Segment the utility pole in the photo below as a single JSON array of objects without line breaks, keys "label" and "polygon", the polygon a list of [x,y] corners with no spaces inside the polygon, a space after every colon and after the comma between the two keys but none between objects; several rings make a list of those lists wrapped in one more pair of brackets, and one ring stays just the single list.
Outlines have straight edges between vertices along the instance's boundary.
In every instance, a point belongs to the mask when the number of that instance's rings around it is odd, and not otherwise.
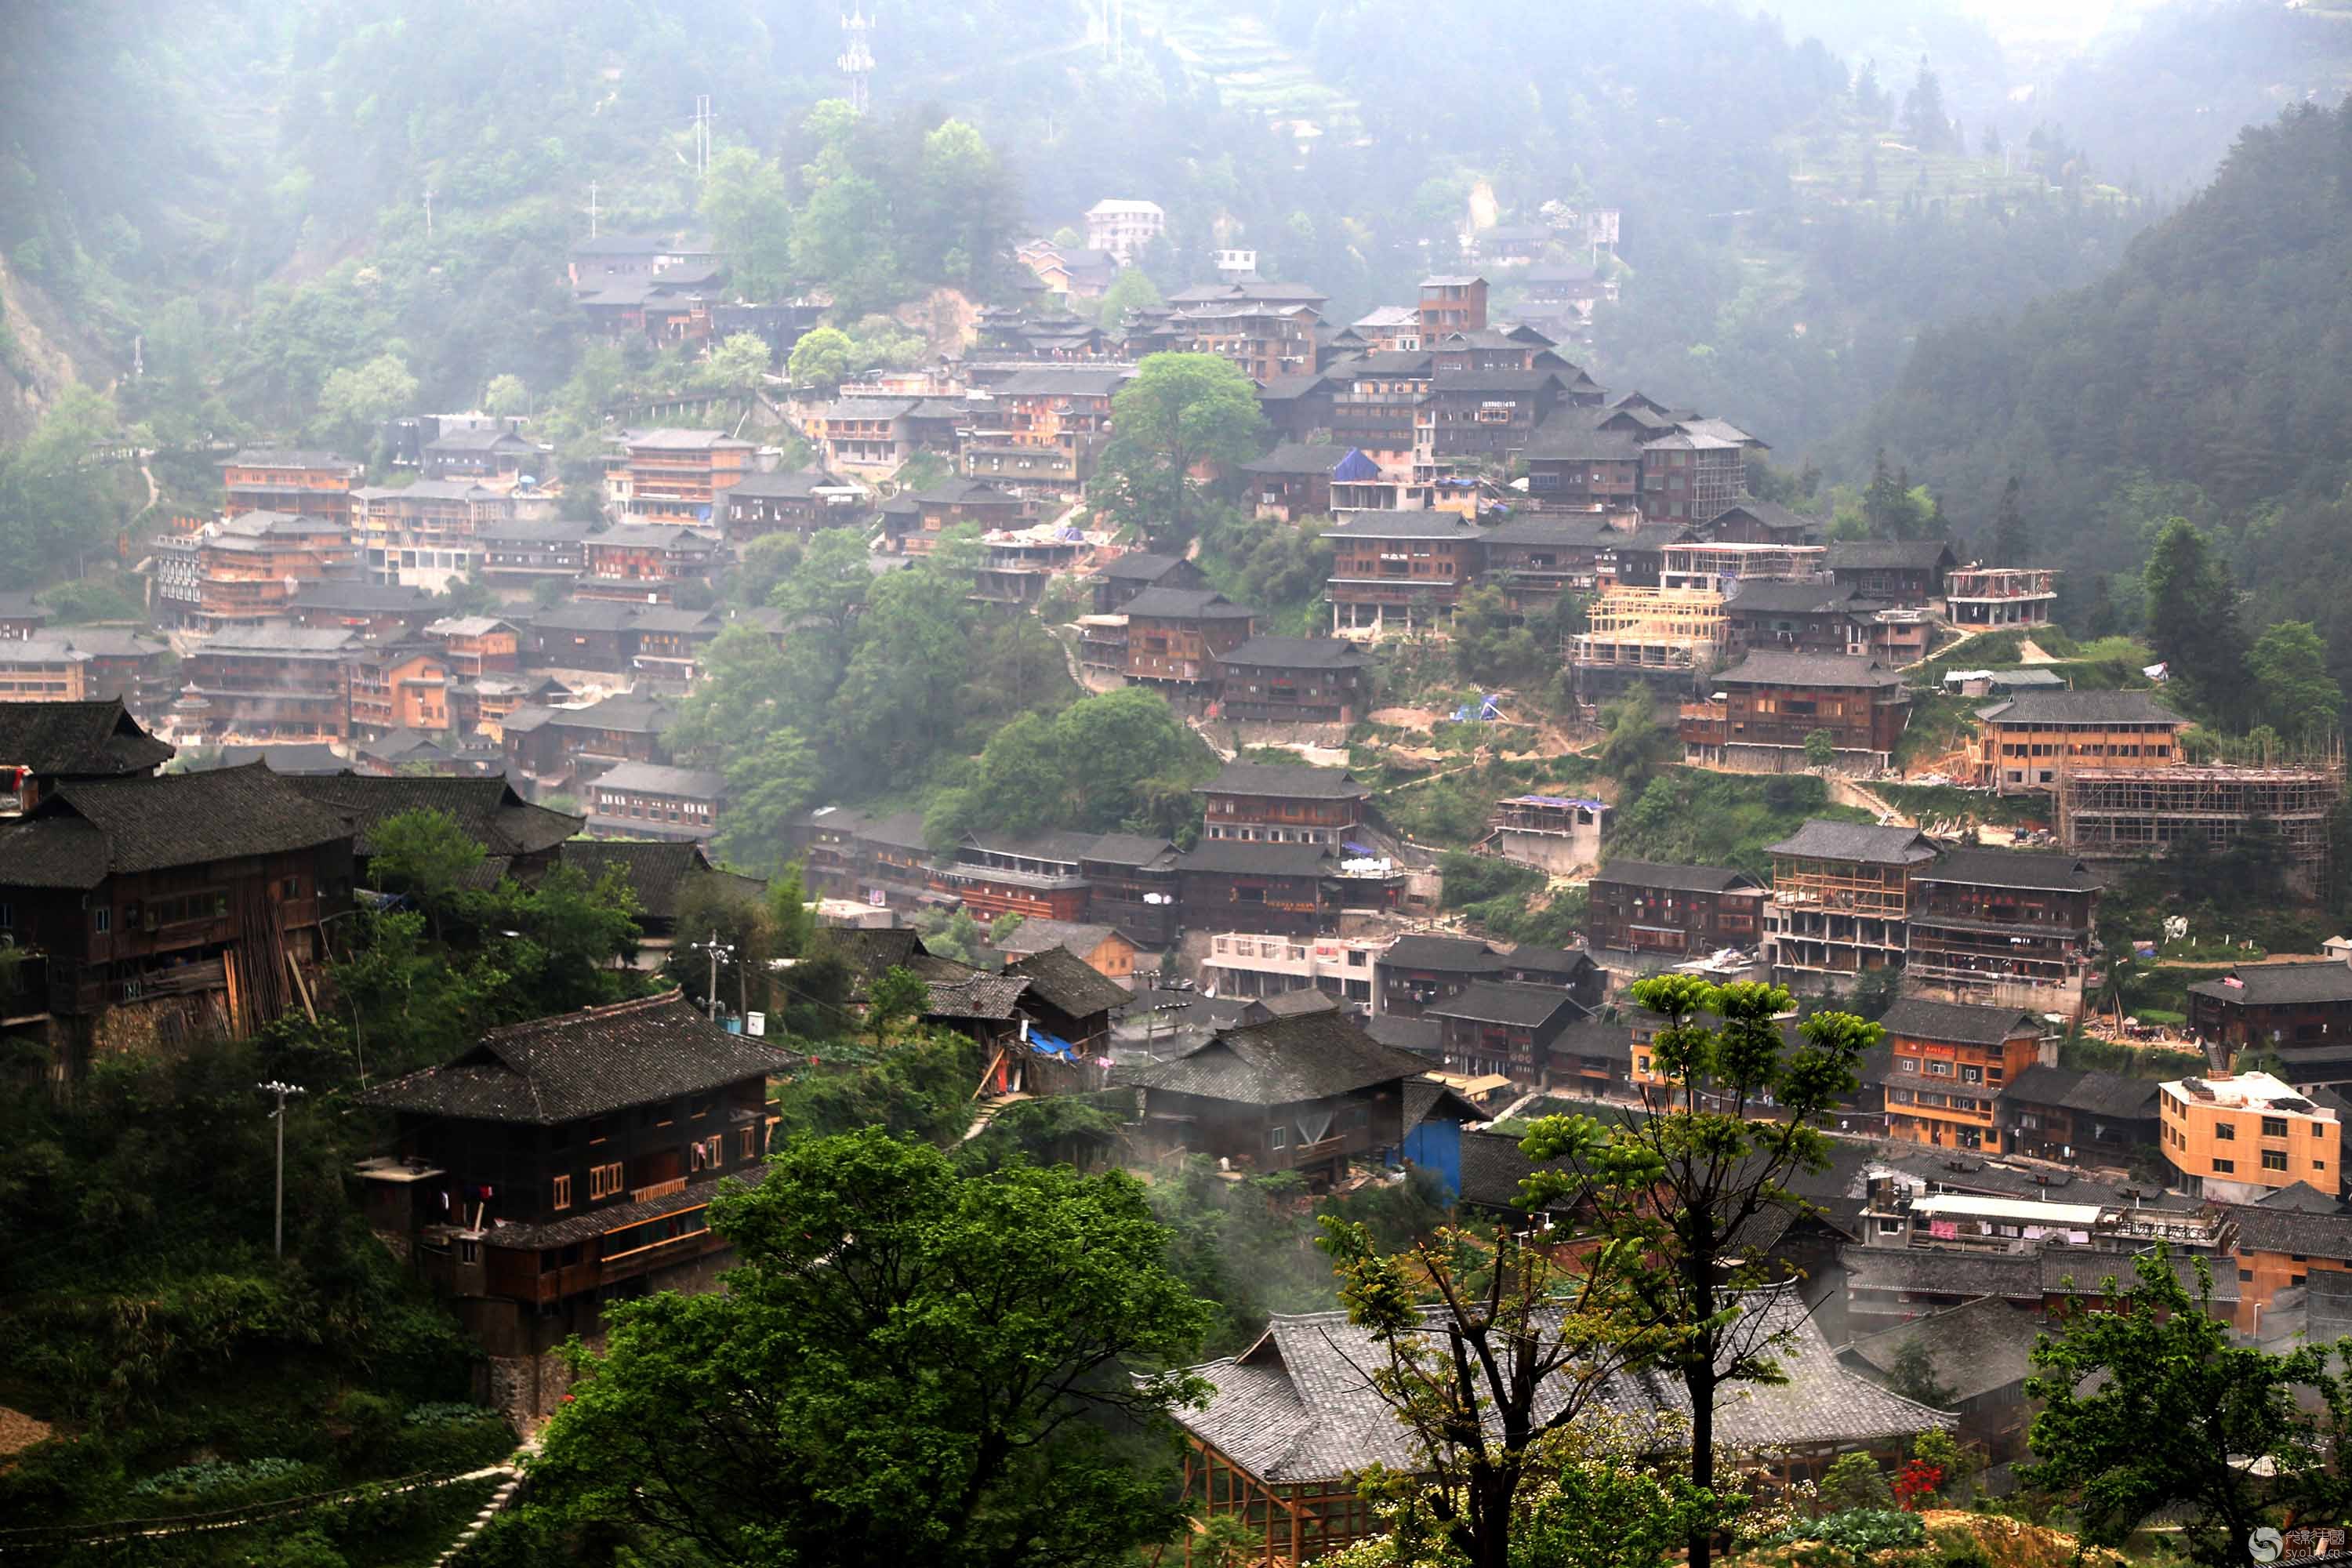
[{"label": "utility pole", "polygon": [[709,973],[707,994],[708,1016],[716,1023],[720,1003],[718,988],[719,966],[722,959],[732,961],[736,951],[733,945],[720,942],[719,931],[713,928],[707,943],[695,945],[704,948],[709,954]]},{"label": "utility pole", "polygon": [[257,1086],[260,1091],[276,1095],[276,1108],[273,1114],[276,1124],[276,1161],[274,1250],[276,1257],[283,1261],[283,1215],[285,1135],[284,1123],[287,1098],[306,1092],[301,1087],[273,1080]]},{"label": "utility pole", "polygon": [[432,205],[435,193],[428,186],[424,193],[424,208],[427,229],[428,241],[433,237]]},{"label": "utility pole", "polygon": [[598,183],[592,180],[589,212],[591,218],[591,239],[597,237],[599,211],[598,205]]},{"label": "utility pole", "polygon": [[707,179],[710,150],[710,129],[712,118],[709,95],[702,94],[697,96],[695,116],[695,166],[698,184]]}]

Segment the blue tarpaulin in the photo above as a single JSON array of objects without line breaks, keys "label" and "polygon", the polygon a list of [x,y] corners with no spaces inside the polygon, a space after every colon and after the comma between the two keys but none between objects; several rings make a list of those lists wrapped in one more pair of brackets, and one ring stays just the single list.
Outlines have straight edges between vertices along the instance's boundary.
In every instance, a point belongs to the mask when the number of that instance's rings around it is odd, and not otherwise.
[{"label": "blue tarpaulin", "polygon": [[1045,1054],[1069,1058],[1075,1058],[1075,1046],[1032,1025],[1028,1037],[1028,1043],[1033,1049]]},{"label": "blue tarpaulin", "polygon": [[1369,847],[1352,842],[1343,842],[1343,848],[1360,856],[1371,856],[1376,852]]}]

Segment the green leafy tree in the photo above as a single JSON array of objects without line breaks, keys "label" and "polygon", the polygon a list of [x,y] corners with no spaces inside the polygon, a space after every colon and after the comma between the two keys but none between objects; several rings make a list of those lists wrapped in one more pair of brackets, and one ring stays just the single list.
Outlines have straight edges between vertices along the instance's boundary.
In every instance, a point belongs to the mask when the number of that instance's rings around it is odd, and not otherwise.
[{"label": "green leafy tree", "polygon": [[2016,567],[2027,564],[2031,543],[2022,502],[2022,485],[2020,478],[2012,473],[2004,485],[1995,512],[1988,562],[1994,565]]},{"label": "green leafy tree", "polygon": [[1643,1261],[1633,1243],[1612,1237],[1567,1263],[1502,1222],[1486,1237],[1443,1229],[1401,1254],[1385,1250],[1364,1223],[1326,1215],[1319,1244],[1334,1258],[1349,1321],[1369,1331],[1380,1359],[1364,1373],[1411,1437],[1419,1474],[1410,1495],[1429,1516],[1441,1541],[1474,1568],[1511,1568],[1515,1535],[1527,1508],[1522,1492],[1547,1477],[1537,1449],[1596,1408],[1612,1373],[1658,1354],[1678,1331],[1643,1319],[1630,1282]]},{"label": "green leafy tree", "polygon": [[1819,1493],[1822,1506],[1833,1514],[1863,1510],[1891,1510],[1895,1501],[1891,1487],[1877,1460],[1868,1453],[1850,1453],[1838,1457],[1823,1476]]},{"label": "green leafy tree", "polygon": [[2341,724],[2344,694],[2338,682],[2329,675],[2326,647],[2313,624],[2304,621],[2282,621],[2264,629],[2252,647],[2247,661],[2255,694],[2255,713],[2261,722],[2287,739],[2306,740],[2328,733]]},{"label": "green leafy tree", "polygon": [[1148,356],[1113,401],[1114,436],[1104,450],[1099,468],[1105,510],[1123,523],[1139,528],[1157,540],[1186,541],[1195,519],[1196,468],[1234,469],[1255,456],[1264,446],[1264,422],[1252,384],[1237,367],[1215,354],[1163,353]]},{"label": "green leafy tree", "polygon": [[1066,820],[1070,798],[1070,780],[1055,722],[1042,714],[1027,713],[1013,720],[991,737],[980,761],[980,797],[986,802],[992,820],[1008,833],[1021,837]]},{"label": "green leafy tree", "polygon": [[[2076,1300],[2064,1315],[2062,1331],[2036,1342],[2026,1396],[2042,1404],[2029,1432],[2033,1463],[2021,1468],[2021,1479],[2068,1499],[2090,1543],[2119,1546],[2155,1512],[2179,1508],[2182,1544],[2191,1561],[2218,1568],[2242,1563],[2252,1530],[2288,1519],[2336,1517],[2347,1503],[2347,1482],[2328,1469],[2352,1414],[2352,1396],[2332,1345],[2308,1344],[2279,1356],[2237,1342],[2225,1319],[2213,1316],[2210,1270],[2204,1258],[2193,1258],[2193,1294],[2161,1242],[2154,1252],[2130,1260],[2136,1281],[2126,1290],[2112,1275],[2104,1279],[2102,1310]],[[2315,1394],[2315,1412],[2298,1405],[2298,1387]]]},{"label": "green leafy tree", "polygon": [[868,990],[866,1020],[877,1047],[885,1042],[894,1028],[920,1017],[929,1005],[929,986],[922,977],[901,966],[892,966],[873,981]]},{"label": "green leafy tree", "polygon": [[1925,1339],[1916,1333],[1899,1347],[1889,1369],[1889,1382],[1895,1392],[1935,1409],[1954,1409],[1955,1399],[1951,1390],[1937,1378]]},{"label": "green leafy tree", "polygon": [[1085,697],[1062,710],[1053,722],[1057,750],[1083,808],[1077,820],[1066,825],[1108,830],[1134,816],[1144,805],[1144,788],[1149,780],[1178,779],[1206,760],[1205,751],[1160,696],[1136,687]]},{"label": "green leafy tree", "polygon": [[383,423],[415,405],[420,384],[400,355],[387,351],[361,364],[339,369],[328,375],[318,395],[317,407],[320,425],[361,450],[372,447]]},{"label": "green leafy tree", "polygon": [[1677,749],[1675,734],[1661,717],[1649,687],[1642,683],[1603,707],[1599,717],[1604,736],[1593,756],[1602,770],[1619,781],[1623,794],[1630,796],[1645,788],[1658,771],[1671,762]]},{"label": "green leafy tree", "polygon": [[802,336],[794,345],[788,361],[788,373],[793,384],[830,391],[849,374],[855,348],[848,334],[833,326],[816,327]]},{"label": "green leafy tree", "polygon": [[889,230],[877,220],[889,209],[881,186],[863,175],[850,174],[829,182],[814,192],[795,219],[792,243],[793,266],[801,277],[831,291],[838,314],[852,319],[895,305],[901,286],[898,258],[891,248]]},{"label": "green leafy tree", "polygon": [[1000,945],[1018,931],[1025,922],[1025,917],[1018,911],[1007,910],[997,917],[990,925],[988,933],[991,945]]},{"label": "green leafy tree", "polygon": [[794,728],[787,726],[769,731],[736,752],[724,771],[730,799],[715,841],[724,857],[731,862],[763,873],[780,865],[786,843],[785,830],[792,818],[817,804],[825,785],[821,759],[815,748]]},{"label": "green leafy tree", "polygon": [[700,372],[700,379],[710,387],[748,396],[758,389],[768,371],[772,355],[767,342],[754,332],[734,332],[711,348]]},{"label": "green leafy tree", "polygon": [[[1630,1281],[1632,1320],[1645,1331],[1672,1336],[1656,1360],[1682,1379],[1691,1407],[1691,1481],[1703,1492],[1715,1486],[1715,1406],[1724,1384],[1778,1377],[1769,1336],[1743,1312],[1739,1292],[1770,1281],[1769,1268],[1734,1238],[1760,1214],[1801,1205],[1786,1184],[1801,1171],[1826,1168],[1828,1142],[1812,1123],[1856,1086],[1855,1063],[1884,1032],[1852,1015],[1824,1011],[1802,1021],[1799,1047],[1785,1048],[1777,1019],[1794,1005],[1784,987],[1748,983],[1716,986],[1689,975],[1662,974],[1634,983],[1633,998],[1669,1020],[1652,1043],[1653,1058],[1667,1087],[1643,1090],[1649,1115],[1604,1126],[1587,1116],[1547,1116],[1533,1123],[1520,1148],[1545,1167],[1523,1183],[1520,1203],[1535,1208],[1565,1199],[1582,1205],[1585,1226],[1601,1244],[1627,1246],[1645,1262]],[[1691,1568],[1707,1568],[1713,1542],[1703,1530],[1689,1538]],[[1749,1120],[1749,1109],[1769,1103],[1776,1120]]]},{"label": "green leafy tree", "polygon": [[529,389],[521,377],[509,374],[494,376],[488,384],[483,396],[483,407],[488,413],[502,416],[524,415],[529,412],[531,401]]},{"label": "green leafy tree", "polygon": [[811,909],[803,864],[796,860],[785,865],[778,875],[770,880],[768,898],[769,921],[774,952],[779,958],[799,958],[809,952],[815,944],[819,929],[815,912]]},{"label": "green leafy tree", "polygon": [[1827,729],[1818,729],[1808,732],[1804,739],[1803,751],[1809,765],[1818,769],[1826,769],[1834,765],[1836,758],[1835,736]]},{"label": "green leafy tree", "polygon": [[793,214],[784,173],[775,163],[742,147],[727,147],[710,158],[698,205],[715,243],[727,259],[730,279],[740,297],[755,301],[773,300],[790,292],[793,230]]},{"label": "green leafy tree", "polygon": [[2225,724],[2245,713],[2250,683],[2247,644],[2239,617],[2236,589],[2226,565],[2213,555],[2204,533],[2187,520],[2176,517],[2162,526],[2142,574],[2146,608],[2145,636],[2154,652],[2169,666],[2171,681],[2206,717]]},{"label": "green leafy tree", "polygon": [[389,816],[370,830],[369,878],[376,889],[407,895],[428,915],[437,938],[446,919],[455,913],[460,894],[484,860],[485,849],[448,812],[435,809],[423,809]]},{"label": "green leafy tree", "polygon": [[913,1563],[989,1568],[1048,1560],[1076,1568],[1118,1563],[1182,1528],[1182,1512],[1159,1473],[1129,1464],[1113,1433],[1168,1430],[1167,1414],[1200,1385],[1172,1372],[1197,1342],[1208,1312],[1162,1266],[1166,1238],[1133,1178],[1014,1164],[980,1177],[961,1175],[943,1153],[871,1130],[786,1144],[757,1185],[714,1198],[710,1222],[740,1259],[724,1292],[656,1295],[612,1308],[604,1354],[582,1356],[583,1377],[548,1430],[529,1501],[507,1531],[585,1532],[666,1560],[681,1548],[713,1565],[804,1562],[892,1568]]},{"label": "green leafy tree", "polygon": [[1540,679],[1547,660],[1531,630],[1517,623],[1499,588],[1488,581],[1474,584],[1463,594],[1452,626],[1453,650],[1461,675],[1483,687],[1511,685]]},{"label": "green leafy tree", "polygon": [[1162,305],[1164,297],[1150,277],[1139,268],[1124,268],[1106,289],[1098,303],[1097,321],[1107,329],[1117,330],[1131,311]]}]

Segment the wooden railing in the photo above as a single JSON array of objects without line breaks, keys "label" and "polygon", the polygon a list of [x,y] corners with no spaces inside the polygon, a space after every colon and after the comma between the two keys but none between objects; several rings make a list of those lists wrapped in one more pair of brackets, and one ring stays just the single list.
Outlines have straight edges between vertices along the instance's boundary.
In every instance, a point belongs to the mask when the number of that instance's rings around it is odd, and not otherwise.
[{"label": "wooden railing", "polygon": [[681,1176],[630,1190],[630,1202],[640,1202],[662,1197],[683,1192],[688,1184],[686,1177]]}]

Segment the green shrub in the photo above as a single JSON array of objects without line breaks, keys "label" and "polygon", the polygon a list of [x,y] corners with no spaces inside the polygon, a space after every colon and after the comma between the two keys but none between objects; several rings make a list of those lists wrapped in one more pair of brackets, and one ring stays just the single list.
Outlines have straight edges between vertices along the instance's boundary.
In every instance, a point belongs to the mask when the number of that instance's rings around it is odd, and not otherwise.
[{"label": "green shrub", "polygon": [[[1927,1541],[1926,1526],[1918,1515],[1885,1509],[1866,1508],[1851,1510],[1793,1524],[1778,1538],[1780,1543],[1818,1542],[1849,1551],[1858,1559],[1872,1552],[1920,1546]],[[1877,1468],[1867,1455],[1847,1455],[1832,1467],[1832,1477],[1852,1459],[1859,1458]]]},{"label": "green shrub", "polygon": [[162,1502],[215,1509],[264,1498],[299,1495],[325,1484],[325,1478],[317,1468],[286,1457],[265,1457],[242,1461],[200,1460],[147,1478],[130,1488],[131,1497]]}]

